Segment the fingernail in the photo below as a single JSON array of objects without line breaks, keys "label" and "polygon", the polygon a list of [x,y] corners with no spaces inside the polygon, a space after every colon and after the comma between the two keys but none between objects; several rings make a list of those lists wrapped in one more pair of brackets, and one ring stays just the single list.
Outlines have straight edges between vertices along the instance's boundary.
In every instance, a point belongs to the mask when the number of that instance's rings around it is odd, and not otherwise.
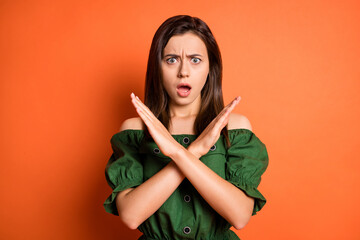
[{"label": "fingernail", "polygon": [[130,96],[133,97],[134,97],[134,93],[132,92]]},{"label": "fingernail", "polygon": [[138,96],[135,97],[139,100],[140,100],[138,97]]}]

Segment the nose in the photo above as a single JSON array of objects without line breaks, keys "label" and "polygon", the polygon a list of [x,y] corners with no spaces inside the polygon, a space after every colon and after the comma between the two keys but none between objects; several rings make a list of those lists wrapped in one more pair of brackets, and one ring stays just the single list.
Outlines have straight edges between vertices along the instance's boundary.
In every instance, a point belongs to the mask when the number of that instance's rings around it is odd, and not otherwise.
[{"label": "nose", "polygon": [[179,78],[182,78],[189,77],[189,67],[186,61],[181,61],[180,67],[178,75]]}]

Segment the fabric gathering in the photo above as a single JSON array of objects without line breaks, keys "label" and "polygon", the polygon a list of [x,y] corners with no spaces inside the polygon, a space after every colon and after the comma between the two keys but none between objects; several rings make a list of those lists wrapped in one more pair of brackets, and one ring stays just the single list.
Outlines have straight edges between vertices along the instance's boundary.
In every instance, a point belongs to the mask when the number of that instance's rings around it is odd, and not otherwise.
[{"label": "fabric gathering", "polygon": [[[139,239],[199,239],[203,240],[218,239],[225,239],[234,240],[240,238],[230,229],[231,225],[215,211],[208,204],[186,178],[160,208],[137,228],[144,234]],[[262,209],[266,202],[265,198],[258,190],[262,175],[268,166],[268,155],[266,147],[254,133],[247,129],[229,129],[230,147],[226,148],[225,139],[222,135],[208,153],[200,158],[203,163],[222,178],[236,186],[254,199],[253,216]],[[115,200],[117,193],[126,189],[138,186],[154,175],[170,162],[170,158],[162,154],[155,142],[146,138],[143,130],[129,130],[118,132],[110,140],[113,152],[106,166],[105,174],[108,184],[113,190],[104,203],[105,211],[118,216]],[[186,134],[172,135],[178,143],[185,147],[196,139],[195,135]]]}]

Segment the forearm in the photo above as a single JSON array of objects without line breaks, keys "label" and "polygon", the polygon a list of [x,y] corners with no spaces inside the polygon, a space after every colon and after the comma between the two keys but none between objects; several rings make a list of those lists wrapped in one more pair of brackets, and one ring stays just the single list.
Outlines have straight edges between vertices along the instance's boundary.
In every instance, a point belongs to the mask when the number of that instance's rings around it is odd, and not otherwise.
[{"label": "forearm", "polygon": [[[236,228],[242,228],[250,219],[253,208],[254,200],[246,195],[239,189],[216,174],[198,159],[192,152],[187,150],[177,143],[160,121],[155,117],[148,107],[147,107],[132,93],[132,102],[136,108],[137,112],[148,128],[151,135],[163,154],[170,157],[174,161],[181,172],[192,184],[208,203],[231,224]],[[208,149],[213,145],[220,135],[221,130],[225,127],[229,119],[229,115],[241,98],[237,97],[219,113],[215,119],[210,123],[200,135],[189,147],[195,144],[195,148],[202,149]],[[172,183],[171,188],[172,193],[178,185]],[[168,184],[164,181],[165,190]],[[161,199],[165,201],[169,195]],[[156,189],[159,193],[162,188]],[[199,151],[200,156],[203,151]]]},{"label": "forearm", "polygon": [[214,172],[203,163],[194,155],[192,154],[191,150],[182,149],[175,154],[172,158],[180,170],[212,208],[222,216],[231,224],[236,228],[239,229],[243,228],[247,223],[251,217],[254,203],[253,199],[249,197],[242,191],[232,184],[222,178]]},{"label": "forearm", "polygon": [[123,222],[132,229],[135,229],[144,221],[160,208],[163,203],[167,200],[184,179],[184,175],[179,170],[177,166],[172,162],[171,162],[157,173],[139,186],[133,189],[128,189],[121,192],[117,195],[116,202],[119,214]]}]

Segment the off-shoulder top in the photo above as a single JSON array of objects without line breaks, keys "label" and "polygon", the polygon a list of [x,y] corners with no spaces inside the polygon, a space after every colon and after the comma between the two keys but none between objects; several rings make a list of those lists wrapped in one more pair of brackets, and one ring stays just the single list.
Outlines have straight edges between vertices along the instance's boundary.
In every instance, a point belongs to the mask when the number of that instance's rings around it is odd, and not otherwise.
[{"label": "off-shoulder top", "polygon": [[[174,240],[181,239],[191,239],[208,240],[212,239],[231,240],[240,239],[230,229],[231,225],[206,202],[189,181],[185,178],[179,186],[157,211],[137,228],[144,234],[138,239],[170,239]],[[257,188],[268,165],[268,155],[266,147],[253,132],[247,129],[230,129],[229,133],[230,147],[226,147],[224,135],[222,135],[208,153],[199,159],[221,177],[239,188],[247,195],[254,198],[253,216],[260,211],[267,201]],[[115,200],[117,193],[126,189],[138,186],[154,175],[170,162],[170,158],[162,154],[155,142],[146,138],[143,130],[124,130],[113,135],[110,141],[113,151],[105,170],[106,179],[113,191],[104,203],[105,211],[118,216]],[[186,148],[198,136],[187,134],[172,135],[174,139]]]}]

